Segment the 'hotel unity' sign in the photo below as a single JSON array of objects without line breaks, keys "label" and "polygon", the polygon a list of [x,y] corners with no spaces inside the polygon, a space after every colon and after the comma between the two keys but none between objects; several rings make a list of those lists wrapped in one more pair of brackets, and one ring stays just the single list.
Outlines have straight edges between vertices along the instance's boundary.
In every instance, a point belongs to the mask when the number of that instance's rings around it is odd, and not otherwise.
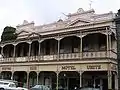
[{"label": "'hotel unity' sign", "polygon": [[61,70],[76,70],[76,67],[73,65],[68,65],[64,66],[61,66]]},{"label": "'hotel unity' sign", "polygon": [[101,69],[101,65],[87,65],[87,69]]}]

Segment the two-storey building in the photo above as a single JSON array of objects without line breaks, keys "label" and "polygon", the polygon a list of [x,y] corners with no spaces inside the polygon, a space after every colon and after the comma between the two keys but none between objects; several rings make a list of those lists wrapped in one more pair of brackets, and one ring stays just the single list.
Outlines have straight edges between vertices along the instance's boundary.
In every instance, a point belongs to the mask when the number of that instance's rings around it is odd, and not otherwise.
[{"label": "two-storey building", "polygon": [[48,86],[53,89],[57,89],[61,87],[67,90],[72,90],[76,87],[83,87],[87,86],[92,87],[98,87],[102,90],[114,89],[118,90],[118,72],[117,59],[116,28],[114,20],[115,14],[111,12],[102,14],[95,14],[93,9],[86,11],[80,8],[76,13],[68,14],[65,20],[60,19],[56,22],[39,26],[35,26],[33,22],[24,21],[23,24],[17,26],[16,32],[18,35],[17,39],[14,41],[1,42],[0,47],[1,55],[3,56],[0,60],[0,66],[1,78],[6,79],[13,79],[19,81],[17,82],[22,82],[22,86],[27,86],[29,87],[38,84],[43,84]]}]

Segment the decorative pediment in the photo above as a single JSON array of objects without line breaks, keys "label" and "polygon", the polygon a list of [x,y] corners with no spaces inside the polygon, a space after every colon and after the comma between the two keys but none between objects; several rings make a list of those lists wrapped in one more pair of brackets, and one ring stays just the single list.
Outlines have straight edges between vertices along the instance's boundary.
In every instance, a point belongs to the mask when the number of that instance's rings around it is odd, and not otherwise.
[{"label": "decorative pediment", "polygon": [[30,33],[29,32],[22,30],[24,31],[19,32],[18,35],[19,36],[25,35]]},{"label": "decorative pediment", "polygon": [[75,20],[68,24],[68,26],[76,26],[84,24],[92,22],[89,20],[87,20],[79,18]]},{"label": "decorative pediment", "polygon": [[29,37],[27,38],[36,37],[40,37],[40,34],[33,32],[27,36]]}]

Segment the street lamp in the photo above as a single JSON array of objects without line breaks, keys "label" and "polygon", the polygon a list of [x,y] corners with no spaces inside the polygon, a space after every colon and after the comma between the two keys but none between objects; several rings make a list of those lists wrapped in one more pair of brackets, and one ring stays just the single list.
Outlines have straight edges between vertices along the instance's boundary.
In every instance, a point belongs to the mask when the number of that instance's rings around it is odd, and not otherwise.
[{"label": "street lamp", "polygon": [[96,84],[95,79],[96,81],[96,76],[92,76],[93,82],[93,88],[95,88]]},{"label": "street lamp", "polygon": [[65,80],[66,74],[65,73],[63,74],[64,78],[64,90],[65,90],[66,86],[66,81]]}]

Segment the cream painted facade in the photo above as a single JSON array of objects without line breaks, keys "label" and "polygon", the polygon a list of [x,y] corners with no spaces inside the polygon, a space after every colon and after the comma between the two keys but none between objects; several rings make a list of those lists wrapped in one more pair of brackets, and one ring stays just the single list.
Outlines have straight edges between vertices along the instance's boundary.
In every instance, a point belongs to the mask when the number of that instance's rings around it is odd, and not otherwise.
[{"label": "cream painted facade", "polygon": [[[87,64],[77,64],[80,62],[76,63],[78,62],[74,63],[69,63],[58,65],[52,65],[54,64],[46,65],[48,64],[44,65],[40,64],[42,65],[37,64],[39,65],[35,64],[25,65],[13,65],[15,66],[9,65],[4,65],[0,67],[0,70],[3,71],[15,71],[13,70],[18,71],[37,71],[35,72],[40,71],[52,71],[56,72],[57,70],[60,71],[107,71],[109,68],[108,68],[108,64],[102,63],[98,63],[96,62],[91,64],[85,63]],[[111,71],[113,71],[117,72],[116,68],[117,70],[117,65],[113,64],[109,64],[111,65],[109,67],[110,67]]]},{"label": "cream painted facade", "polygon": [[[115,14],[111,12],[103,14],[95,14],[94,9],[86,11],[80,8],[77,12],[67,15],[67,19],[63,20],[60,19],[56,22],[48,24],[38,26],[34,26],[34,22],[30,22],[30,23],[25,20],[22,25],[18,25],[16,32],[19,35],[16,41],[1,42],[0,47],[1,45],[1,55],[3,56],[0,60],[1,65],[0,66],[1,78],[6,78],[18,80],[20,82],[24,82],[26,87],[30,87],[30,84],[34,85],[37,84],[44,84],[48,86],[53,89],[59,89],[60,85],[67,90],[72,90],[75,86],[79,87],[88,86],[99,87],[100,90],[113,89],[118,90],[118,68],[117,57],[116,30],[115,21],[114,23]],[[64,81],[64,85],[60,82]],[[75,85],[71,84],[75,81]],[[25,74],[19,74],[23,72]],[[25,81],[20,81],[23,79]]]}]

